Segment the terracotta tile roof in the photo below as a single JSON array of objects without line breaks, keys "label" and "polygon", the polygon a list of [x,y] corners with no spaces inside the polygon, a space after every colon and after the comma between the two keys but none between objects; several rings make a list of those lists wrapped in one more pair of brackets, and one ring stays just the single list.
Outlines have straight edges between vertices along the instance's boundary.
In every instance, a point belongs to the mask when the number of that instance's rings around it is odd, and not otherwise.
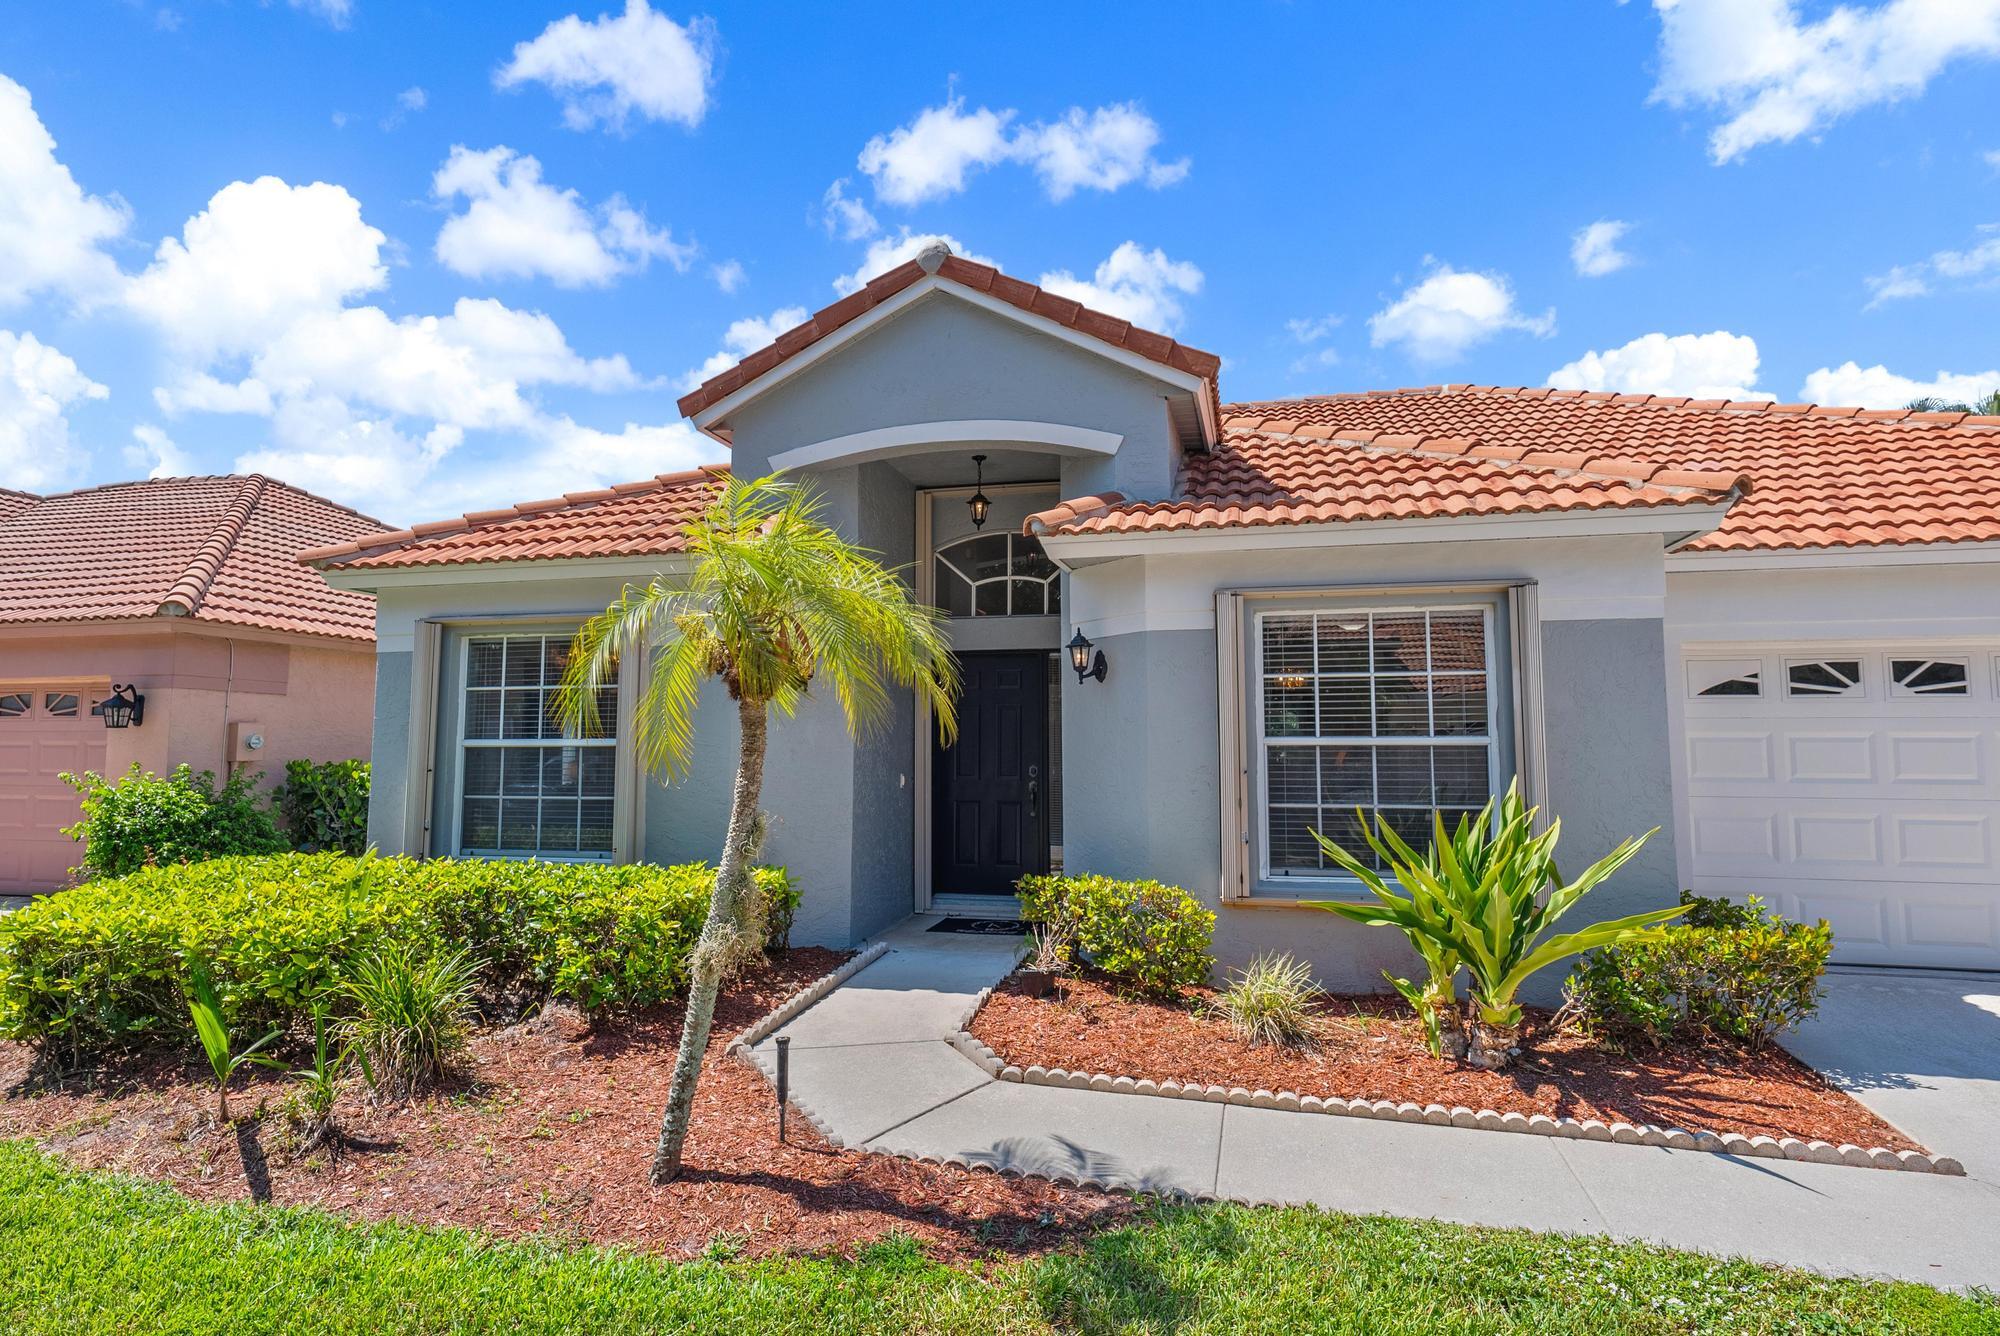
[{"label": "terracotta tile roof", "polygon": [[36,504],[41,498],[36,494],[4,488],[0,488],[0,520],[4,520]]},{"label": "terracotta tile roof", "polygon": [[167,617],[367,641],[374,639],[374,601],[369,595],[335,590],[293,559],[300,545],[342,540],[381,528],[381,522],[261,475],[161,479],[108,485],[36,499],[32,505],[0,515],[0,623],[95,621]]},{"label": "terracotta tile roof", "polygon": [[471,514],[391,532],[380,532],[298,553],[298,561],[342,570],[399,568],[567,558],[654,556],[682,550],[684,526],[704,509],[725,469],[707,468]]},{"label": "terracotta tile roof", "polygon": [[1224,442],[1207,456],[1189,456],[1179,498],[1166,502],[1069,503],[1030,521],[1048,532],[1119,532],[1641,506],[1710,505],[1738,493],[1720,528],[1688,545],[1690,551],[1766,550],[2000,540],[2000,419],[1951,414],[1890,412],[1504,387],[1443,386],[1224,406]]},{"label": "terracotta tile roof", "polygon": [[937,276],[954,282],[1205,381],[1211,408],[1218,406],[1219,357],[1184,345],[1004,274],[994,268],[953,255],[933,252],[883,273],[852,294],[828,306],[729,369],[709,379],[677,402],[682,415],[692,417],[926,277],[926,265],[935,263]]}]

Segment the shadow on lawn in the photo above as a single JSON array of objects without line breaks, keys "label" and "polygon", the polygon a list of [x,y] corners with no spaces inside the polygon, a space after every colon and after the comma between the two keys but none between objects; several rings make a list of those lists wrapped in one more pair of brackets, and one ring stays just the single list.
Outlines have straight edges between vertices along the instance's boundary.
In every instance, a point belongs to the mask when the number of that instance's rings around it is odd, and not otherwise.
[{"label": "shadow on lawn", "polygon": [[1115,1230],[1093,1238],[1080,1249],[1055,1256],[1036,1272],[1035,1297],[1045,1320],[1058,1329],[1181,1330],[1202,1318],[1201,1275],[1187,1274],[1186,1258],[1197,1258],[1201,1269],[1212,1273],[1252,1248],[1233,1213],[1177,1204],[1154,1206],[1140,1227]]},{"label": "shadow on lawn", "polygon": [[[827,1184],[811,1183],[780,1173],[726,1171],[687,1166],[676,1180],[676,1184],[748,1185],[784,1193],[809,1214],[865,1212],[948,1230],[979,1239],[985,1245],[1017,1251],[1054,1247],[1080,1230],[1121,1219],[1127,1212],[1111,1207],[1089,1222],[1068,1221],[1059,1223],[1047,1213],[1012,1211],[981,1216],[954,1209],[942,1200],[921,1204],[911,1203],[858,1178]],[[844,1152],[792,1145],[792,1151],[835,1158]]]}]

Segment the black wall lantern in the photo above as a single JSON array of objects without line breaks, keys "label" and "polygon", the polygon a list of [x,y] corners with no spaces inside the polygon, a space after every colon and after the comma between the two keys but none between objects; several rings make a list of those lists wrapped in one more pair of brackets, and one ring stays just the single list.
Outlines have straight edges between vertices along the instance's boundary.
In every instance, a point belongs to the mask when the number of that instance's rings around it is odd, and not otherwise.
[{"label": "black wall lantern", "polygon": [[983,492],[983,464],[986,454],[976,454],[972,456],[976,469],[975,493],[967,501],[973,526],[977,530],[982,528],[987,519],[990,507],[990,500]]},{"label": "black wall lantern", "polygon": [[142,724],[145,698],[132,684],[122,686],[114,685],[112,694],[101,702],[98,708],[107,729],[121,729]]},{"label": "black wall lantern", "polygon": [[1106,679],[1109,664],[1103,651],[1099,649],[1092,658],[1093,643],[1085,637],[1079,626],[1067,646],[1072,667],[1077,674],[1080,684],[1091,677],[1101,683]]}]

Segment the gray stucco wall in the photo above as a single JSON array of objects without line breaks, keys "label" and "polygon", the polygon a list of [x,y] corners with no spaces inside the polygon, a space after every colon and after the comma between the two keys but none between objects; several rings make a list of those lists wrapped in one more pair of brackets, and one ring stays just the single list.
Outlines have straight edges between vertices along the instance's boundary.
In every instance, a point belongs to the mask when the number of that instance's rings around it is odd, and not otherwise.
[{"label": "gray stucco wall", "polygon": [[[1111,669],[1106,683],[1064,681],[1066,863],[1071,870],[1154,878],[1186,887],[1219,913],[1214,946],[1221,967],[1241,966],[1261,951],[1287,951],[1311,961],[1326,986],[1339,990],[1379,991],[1384,968],[1406,975],[1416,964],[1398,933],[1349,924],[1319,910],[1221,901],[1222,838],[1218,794],[1218,714],[1215,637],[1210,631],[1150,631],[1101,638]],[[1578,869],[1624,839],[1658,825],[1663,828],[1634,863],[1572,911],[1580,923],[1674,902],[1675,884],[1662,622],[1637,618],[1544,623],[1543,629],[1550,812],[1564,820],[1564,867]],[[1542,1004],[1556,1001],[1564,967],[1556,967],[1535,979],[1526,996]]]},{"label": "gray stucco wall", "polygon": [[407,754],[412,693],[412,651],[384,651],[377,654],[368,823],[369,841],[380,850],[406,849]]},{"label": "gray stucco wall", "polygon": [[928,422],[990,419],[1053,422],[1120,434],[1125,442],[1113,457],[1064,460],[1062,494],[1074,496],[1114,488],[1134,497],[1157,499],[1170,495],[1179,457],[1161,382],[945,294],[925,299],[733,414],[732,465],[746,477],[767,473],[772,456],[785,450],[878,428]]},{"label": "gray stucco wall", "polygon": [[1549,807],[1564,823],[1559,865],[1572,875],[1626,839],[1658,825],[1660,829],[1631,863],[1572,910],[1587,922],[1674,903],[1678,895],[1664,629],[1661,620],[1637,618],[1548,622],[1543,629]]}]

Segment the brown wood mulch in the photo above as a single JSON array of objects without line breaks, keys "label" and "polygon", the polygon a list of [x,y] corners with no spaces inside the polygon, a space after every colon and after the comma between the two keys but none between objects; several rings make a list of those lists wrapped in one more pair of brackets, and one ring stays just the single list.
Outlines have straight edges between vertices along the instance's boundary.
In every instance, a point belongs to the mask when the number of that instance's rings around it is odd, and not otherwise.
[{"label": "brown wood mulch", "polygon": [[1213,990],[1192,990],[1176,1005],[1131,999],[1112,992],[1100,977],[1065,978],[1060,996],[1032,999],[1011,979],[993,992],[970,1030],[1011,1064],[1317,1096],[1418,1103],[1574,1118],[1904,1149],[1922,1148],[1776,1046],[1754,1053],[1724,1048],[1666,1048],[1621,1055],[1572,1033],[1550,1031],[1550,1013],[1530,1009],[1523,1053],[1516,1068],[1493,1073],[1433,1058],[1424,1046],[1420,1025],[1400,998],[1378,995],[1322,995],[1318,1041],[1310,1050],[1251,1045],[1211,1011]]},{"label": "brown wood mulch", "polygon": [[677,1258],[706,1252],[844,1254],[896,1230],[925,1240],[934,1256],[957,1258],[1042,1251],[1131,1214],[1130,1200],[1099,1192],[830,1148],[796,1111],[782,1145],[769,1083],[724,1050],[743,1028],[847,956],[807,947],[755,967],[724,991],[697,1093],[683,1176],[661,1189],[645,1181],[681,1027],[678,1003],[594,1024],[565,1007],[473,1038],[464,1079],[453,1088],[401,1108],[370,1110],[357,1087],[346,1092],[339,1111],[352,1143],[339,1157],[287,1161],[280,1108],[288,1078],[269,1072],[231,1087],[235,1129],[215,1127],[213,1081],[191,1064],[154,1060],[55,1081],[31,1075],[32,1054],[21,1045],[0,1044],[0,1137],[26,1137],[82,1166],[146,1175],[204,1201],[252,1198],[379,1218],[623,1245]]}]

